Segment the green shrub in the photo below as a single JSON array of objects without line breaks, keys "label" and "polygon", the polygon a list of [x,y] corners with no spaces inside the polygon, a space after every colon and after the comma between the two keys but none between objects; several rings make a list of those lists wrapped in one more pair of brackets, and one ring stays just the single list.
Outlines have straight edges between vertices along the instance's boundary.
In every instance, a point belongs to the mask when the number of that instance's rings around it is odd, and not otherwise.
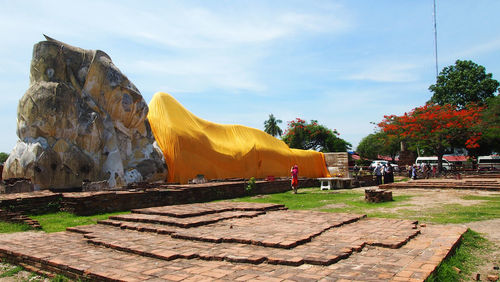
[{"label": "green shrub", "polygon": [[246,194],[250,195],[254,193],[255,191],[256,184],[256,180],[255,177],[251,177],[248,182],[246,187],[245,188]]},{"label": "green shrub", "polygon": [[0,152],[0,164],[5,162],[9,156],[10,155],[4,152]]}]

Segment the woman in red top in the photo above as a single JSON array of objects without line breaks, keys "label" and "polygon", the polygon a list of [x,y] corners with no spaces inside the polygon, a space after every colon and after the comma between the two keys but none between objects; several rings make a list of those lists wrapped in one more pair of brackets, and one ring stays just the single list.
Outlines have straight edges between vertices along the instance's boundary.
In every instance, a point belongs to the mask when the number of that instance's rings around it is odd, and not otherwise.
[{"label": "woman in red top", "polygon": [[298,181],[298,167],[299,166],[295,165],[291,168],[291,173],[292,177],[291,184],[293,191],[294,195],[295,194],[297,193]]}]

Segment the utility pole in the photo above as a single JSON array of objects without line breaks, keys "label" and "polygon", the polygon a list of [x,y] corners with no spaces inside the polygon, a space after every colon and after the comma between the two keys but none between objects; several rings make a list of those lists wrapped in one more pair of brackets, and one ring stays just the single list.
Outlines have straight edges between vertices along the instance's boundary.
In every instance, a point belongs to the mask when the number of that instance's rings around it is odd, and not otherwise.
[{"label": "utility pole", "polygon": [[433,5],[434,11],[433,15],[434,23],[434,36],[435,58],[436,76],[436,81],[437,83],[437,78],[439,73],[438,68],[438,58],[437,39],[437,33],[436,14],[436,0],[433,0]]}]

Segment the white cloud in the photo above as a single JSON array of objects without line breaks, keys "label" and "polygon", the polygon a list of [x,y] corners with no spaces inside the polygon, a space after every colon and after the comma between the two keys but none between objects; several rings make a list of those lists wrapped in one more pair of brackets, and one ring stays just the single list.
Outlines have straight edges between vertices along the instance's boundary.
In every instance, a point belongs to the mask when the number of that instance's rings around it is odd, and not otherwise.
[{"label": "white cloud", "polygon": [[377,63],[373,64],[370,64],[358,71],[354,71],[354,73],[343,77],[344,79],[351,80],[364,80],[378,82],[413,82],[419,79],[416,69],[421,66],[416,65],[418,64],[406,63]]},{"label": "white cloud", "polygon": [[476,44],[466,47],[462,47],[461,50],[456,51],[445,54],[442,59],[445,62],[449,62],[453,64],[457,59],[467,59],[473,56],[478,56],[489,53],[496,53],[500,52],[500,38],[496,38],[489,41]]},{"label": "white cloud", "polygon": [[206,8],[187,6],[178,6],[176,10],[168,11],[160,17],[150,12],[143,14],[149,21],[136,23],[131,26],[125,23],[128,34],[136,37],[140,40],[144,39],[156,42],[165,46],[184,48],[214,48],[236,44],[258,44],[291,37],[311,32],[315,33],[322,32],[335,33],[349,29],[349,23],[340,15],[332,15],[319,10],[312,13],[301,13],[293,11],[264,11],[240,10],[236,13],[230,13],[226,10],[213,10]]},{"label": "white cloud", "polygon": [[157,60],[142,60],[132,61],[124,67],[133,71],[133,73],[149,73],[151,77],[156,77],[158,85],[169,86],[163,91],[171,91],[175,89],[185,92],[199,92],[213,88],[238,91],[238,90],[260,92],[265,90],[266,86],[259,82],[257,75],[253,72],[254,68],[251,60],[248,59],[254,56],[243,57],[215,55],[216,56],[201,56],[176,58],[170,57]]},{"label": "white cloud", "polygon": [[[261,80],[259,67],[274,51],[271,44],[297,39],[301,37],[322,34],[337,34],[350,29],[350,23],[341,6],[332,4],[321,6],[314,4],[303,5],[308,8],[275,6],[266,2],[253,2],[252,5],[235,3],[223,6],[205,1],[198,5],[187,2],[169,2],[144,1],[138,2],[90,1],[85,4],[68,2],[63,5],[58,1],[42,1],[10,2],[0,14],[0,26],[8,27],[1,30],[2,36],[9,39],[0,48],[0,52],[14,50],[19,46],[29,46],[22,50],[29,57],[31,52],[28,51],[36,40],[42,40],[42,33],[76,46],[92,49],[104,49],[115,59],[118,52],[102,47],[103,44],[119,51],[125,59],[120,61],[119,67],[127,74],[140,72],[162,79],[157,85],[166,85],[185,92],[206,90],[216,88],[232,91],[252,91],[261,93],[269,87]],[[142,58],[140,51],[128,51],[126,45],[133,42],[140,44],[152,59]],[[10,65],[29,64],[16,58]]]},{"label": "white cloud", "polygon": [[327,9],[311,8],[306,12],[298,9],[279,7],[280,8],[258,7],[258,3],[246,6],[242,4],[235,3],[226,7],[214,5],[208,1],[196,6],[187,2],[163,2],[151,1],[129,2],[125,5],[120,1],[87,1],[86,4],[68,2],[62,5],[60,1],[27,1],[23,2],[13,2],[5,6],[0,22],[5,29],[2,33],[9,34],[19,40],[17,35],[21,29],[26,38],[43,32],[75,38],[87,37],[91,38],[121,37],[140,42],[157,43],[164,47],[185,48],[214,48],[237,44],[254,44],[270,42],[309,33],[336,33],[348,30],[351,25],[339,6],[332,6]]}]

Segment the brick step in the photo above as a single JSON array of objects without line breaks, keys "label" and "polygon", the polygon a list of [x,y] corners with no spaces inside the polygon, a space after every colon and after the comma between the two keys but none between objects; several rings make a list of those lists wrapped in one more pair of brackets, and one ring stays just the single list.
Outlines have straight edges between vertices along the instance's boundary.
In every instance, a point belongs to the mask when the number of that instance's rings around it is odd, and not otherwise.
[{"label": "brick step", "polygon": [[113,216],[108,218],[117,221],[139,222],[144,223],[150,223],[188,228],[210,224],[223,220],[226,220],[234,218],[249,218],[258,216],[267,213],[264,211],[224,211],[226,212],[213,213],[185,218],[172,217],[168,216],[152,214],[145,214],[137,213]]},{"label": "brick step", "polygon": [[394,184],[390,183],[392,184],[385,184],[383,185],[402,186],[416,186],[414,185],[421,186],[429,186],[456,187],[492,187],[492,188],[496,187],[500,187],[500,184],[496,185],[488,184],[466,184],[464,183],[460,184],[440,183],[402,183]]},{"label": "brick step", "polygon": [[[337,228],[331,229],[311,240],[306,244],[290,249],[275,249],[271,248],[275,243],[270,242],[255,246],[246,244],[221,242],[222,243],[192,241],[179,239],[169,236],[161,236],[109,227],[100,229],[94,232],[89,232],[84,235],[89,243],[121,251],[164,260],[186,259],[219,260],[255,264],[266,262],[271,264],[292,265],[308,264],[329,265],[349,256],[354,252],[359,251],[366,245],[397,249],[419,234],[420,230],[416,229],[416,222],[397,220],[375,219],[366,219],[350,224],[345,224]],[[370,229],[370,235],[361,235]]]},{"label": "brick step", "polygon": [[500,186],[500,182],[480,182],[466,181],[464,182],[455,184],[458,185],[469,185],[474,186],[485,185]]},{"label": "brick step", "polygon": [[[234,218],[212,224],[208,226],[203,226],[196,228],[185,229],[182,224],[171,225],[157,224],[150,222],[141,222],[123,221],[113,217],[107,220],[102,220],[98,222],[101,225],[108,225],[117,228],[162,234],[169,234],[173,237],[180,239],[208,242],[227,242],[258,245],[262,245],[279,248],[290,248],[308,242],[313,238],[331,228],[350,223],[365,217],[365,215],[347,214],[328,215],[325,219],[301,223],[301,219],[304,215],[304,211],[288,211],[287,213],[276,216],[272,211],[271,214],[264,214],[257,218]],[[74,227],[66,230],[81,233],[87,233],[87,227]],[[279,234],[289,234],[286,240],[281,240],[275,243],[273,238]],[[216,233],[209,230],[215,225],[222,230]],[[282,223],[287,230],[279,230],[277,222]],[[296,230],[295,225],[300,225],[308,231]],[[255,234],[258,230],[261,230],[267,234]],[[265,221],[265,224],[258,225],[256,222]],[[168,222],[173,218],[167,218]],[[181,218],[176,220],[185,220]]]},{"label": "brick step", "polygon": [[4,221],[14,223],[26,224],[30,226],[31,228],[35,229],[39,229],[42,227],[41,226],[38,221],[34,220],[20,212],[16,212],[8,211],[0,209],[0,221]]},{"label": "brick step", "polygon": [[386,184],[378,186],[383,189],[398,188],[411,188],[434,189],[468,189],[475,190],[496,191],[500,191],[500,182],[496,181],[473,180],[461,180],[439,181],[429,180],[431,181],[421,180],[405,182]]},{"label": "brick step", "polygon": [[139,209],[133,209],[132,213],[148,214],[153,215],[159,215],[182,218],[201,216],[216,213],[235,211],[266,211],[286,209],[284,205],[280,204],[264,203],[252,203],[252,204],[241,202],[218,202],[214,203],[202,203],[167,206]]},{"label": "brick step", "polygon": [[[103,220],[98,221],[98,224],[113,226],[118,228],[138,231],[143,232],[148,232],[160,234],[171,234],[177,231],[180,227],[162,225],[150,223],[132,222],[121,221],[109,219]],[[82,230],[77,228],[76,228],[73,230],[67,230],[70,231],[78,232]]]},{"label": "brick step", "polygon": [[500,187],[500,184],[496,185],[488,184],[462,184],[436,183],[415,183],[409,184],[404,183],[400,184],[385,184],[383,185],[398,186],[428,186],[439,187],[437,186],[446,187],[489,187],[491,188]]},{"label": "brick step", "polygon": [[[387,280],[406,277],[410,274],[423,280],[429,275],[444,257],[451,251],[465,229],[454,227],[428,226],[428,232],[414,238],[415,244],[403,246],[392,253],[374,247],[354,256],[346,249],[337,250],[343,256],[338,258],[323,251],[320,257],[316,257],[314,252],[305,258],[297,257],[285,257],[281,261],[282,253],[269,258],[266,264],[261,261],[259,265],[238,262],[252,256],[244,253],[234,256],[226,255],[224,260],[209,261],[193,257],[189,259],[173,259],[172,254],[166,250],[162,251],[161,246],[152,252],[161,259],[89,244],[79,236],[69,232],[62,232],[47,234],[19,234],[16,240],[0,238],[0,255],[10,262],[20,264],[27,268],[52,274],[59,273],[76,280],[80,279],[94,281],[119,281],[172,280],[176,281],[184,279],[195,281],[220,279],[230,281],[240,281],[252,279],[267,280],[285,279],[284,274],[294,280],[310,280],[351,278],[359,280],[369,280],[377,276],[377,280]],[[307,262],[315,264],[328,263],[336,263],[335,269],[330,271],[322,266],[294,267]],[[357,245],[355,252],[363,246]],[[425,245],[431,249],[421,249]],[[360,271],[352,272],[361,266]],[[253,259],[257,263],[258,255]],[[287,261],[294,265],[286,265]]]},{"label": "brick step", "polygon": [[500,182],[496,181],[466,181],[456,181],[452,182],[448,181],[430,181],[419,180],[415,181],[407,182],[393,183],[390,184],[408,184],[413,183],[430,184],[451,185],[482,185],[486,184],[491,185],[500,185]]},{"label": "brick step", "polygon": [[[227,242],[266,246],[277,248],[291,248],[308,242],[313,238],[326,230],[362,219],[366,215],[348,214],[327,214],[312,211],[292,210],[294,211],[270,212],[256,218],[233,219],[210,225],[198,227],[194,229],[180,229],[171,235],[172,237],[198,241],[211,242]],[[215,228],[218,232],[213,232]]]},{"label": "brick step", "polygon": [[420,186],[416,185],[414,186],[380,186],[380,188],[385,189],[394,189],[392,188],[403,189],[449,189],[470,190],[475,190],[494,191],[500,191],[500,187],[465,187],[467,186],[453,187],[433,186],[422,185]]},{"label": "brick step", "polygon": [[486,186],[496,187],[496,186],[500,187],[500,182],[499,184],[493,183],[462,183],[458,184],[442,183],[424,183],[412,184],[402,183],[394,184],[390,183],[392,184],[383,184],[386,185],[401,185],[405,186],[418,185],[438,186],[447,186],[454,187],[463,186],[472,187],[479,186],[477,187]]},{"label": "brick step", "polygon": [[[415,221],[391,219],[366,218],[362,215],[338,214],[309,211],[270,211],[265,214],[251,218],[235,218],[188,229],[193,235],[238,239],[254,238],[260,245],[222,242],[218,243],[176,239],[169,235],[150,232],[153,227],[175,229],[184,232],[188,230],[178,227],[147,223],[123,222],[112,225],[100,224],[68,228],[68,232],[45,233],[41,232],[25,232],[0,235],[0,258],[12,263],[30,266],[52,273],[59,273],[75,280],[106,281],[205,281],[210,280],[239,281],[254,280],[259,281],[290,280],[294,281],[315,280],[338,280],[342,279],[363,281],[372,280],[425,280],[460,241],[460,237],[466,230],[466,226],[456,225],[449,226],[433,225],[420,228]],[[306,243],[287,249],[272,247],[288,241],[297,242],[315,234],[335,222],[344,224],[326,230]],[[149,227],[140,232],[122,228],[122,224]]]}]

